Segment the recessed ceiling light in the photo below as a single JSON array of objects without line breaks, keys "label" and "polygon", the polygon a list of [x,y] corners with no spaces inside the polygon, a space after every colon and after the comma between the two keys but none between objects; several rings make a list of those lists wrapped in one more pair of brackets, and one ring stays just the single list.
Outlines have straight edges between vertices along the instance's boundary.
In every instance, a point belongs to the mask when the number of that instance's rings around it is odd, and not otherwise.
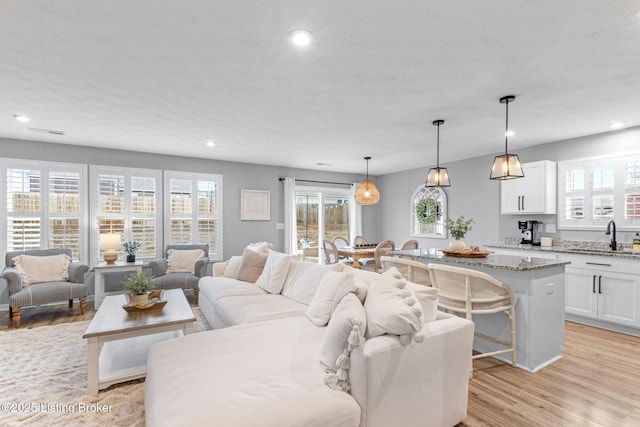
[{"label": "recessed ceiling light", "polygon": [[321,166],[332,166],[332,164],[330,163],[320,162],[315,163],[316,165]]},{"label": "recessed ceiling light", "polygon": [[297,46],[302,47],[306,46],[310,44],[312,40],[312,33],[306,30],[301,29],[297,29],[290,32],[289,36],[292,43]]},{"label": "recessed ceiling light", "polygon": [[610,124],[610,128],[613,129],[619,129],[623,127],[624,127],[625,124],[622,122],[614,122]]},{"label": "recessed ceiling light", "polygon": [[14,119],[20,122],[26,123],[31,121],[31,118],[21,115],[13,115]]},{"label": "recessed ceiling light", "polygon": [[210,140],[206,142],[206,145],[209,147],[214,147],[216,145],[214,141],[212,140]]},{"label": "recessed ceiling light", "polygon": [[507,130],[509,131],[505,132],[505,135],[508,137],[514,136],[516,132],[512,130]]}]

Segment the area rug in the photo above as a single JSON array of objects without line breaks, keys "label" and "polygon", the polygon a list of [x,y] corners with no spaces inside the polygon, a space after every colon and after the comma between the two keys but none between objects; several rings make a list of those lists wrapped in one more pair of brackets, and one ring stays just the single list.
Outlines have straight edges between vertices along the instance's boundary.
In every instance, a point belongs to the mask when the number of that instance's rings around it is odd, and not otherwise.
[{"label": "area rug", "polygon": [[[82,337],[90,321],[77,322],[0,332],[0,426],[144,426],[144,380],[138,380],[116,385],[102,391],[96,396],[87,395],[87,368],[86,341]],[[211,329],[198,308],[194,306],[193,310],[197,320],[194,325],[195,332]]]}]

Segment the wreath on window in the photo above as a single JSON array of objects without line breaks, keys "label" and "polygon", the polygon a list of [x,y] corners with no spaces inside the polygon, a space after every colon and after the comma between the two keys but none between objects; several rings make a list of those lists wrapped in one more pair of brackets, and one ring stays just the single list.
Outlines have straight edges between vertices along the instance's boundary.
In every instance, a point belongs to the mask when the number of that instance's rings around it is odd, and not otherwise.
[{"label": "wreath on window", "polygon": [[438,213],[438,206],[435,200],[426,197],[421,199],[416,206],[416,212],[417,218],[420,223],[427,224],[431,224],[435,223]]}]

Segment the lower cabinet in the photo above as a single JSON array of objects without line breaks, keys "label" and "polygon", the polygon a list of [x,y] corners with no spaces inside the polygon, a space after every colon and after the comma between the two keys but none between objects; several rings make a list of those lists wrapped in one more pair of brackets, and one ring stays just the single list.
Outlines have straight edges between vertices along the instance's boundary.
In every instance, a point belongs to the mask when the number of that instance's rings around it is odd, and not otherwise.
[{"label": "lower cabinet", "polygon": [[565,312],[574,315],[591,318],[632,327],[640,327],[640,275],[631,274],[608,271],[614,266],[604,265],[577,267],[567,266],[565,270]]}]

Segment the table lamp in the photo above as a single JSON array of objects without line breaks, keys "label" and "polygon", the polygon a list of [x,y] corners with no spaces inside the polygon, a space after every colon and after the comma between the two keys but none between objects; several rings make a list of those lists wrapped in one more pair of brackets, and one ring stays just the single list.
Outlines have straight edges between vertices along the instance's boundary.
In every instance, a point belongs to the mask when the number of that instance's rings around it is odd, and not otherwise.
[{"label": "table lamp", "polygon": [[99,248],[104,251],[104,259],[107,264],[113,264],[117,259],[117,255],[116,251],[121,245],[121,238],[120,234],[116,233],[108,233],[106,234],[101,234],[100,239]]}]

